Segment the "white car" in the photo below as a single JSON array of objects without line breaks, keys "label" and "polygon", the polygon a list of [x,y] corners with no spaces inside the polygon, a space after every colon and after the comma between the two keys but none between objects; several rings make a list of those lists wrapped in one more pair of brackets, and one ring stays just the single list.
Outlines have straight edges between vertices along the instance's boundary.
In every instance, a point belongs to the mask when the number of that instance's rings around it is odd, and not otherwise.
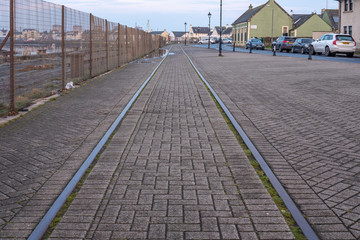
[{"label": "white car", "polygon": [[[208,44],[209,40],[209,39],[203,39],[198,42],[200,44]],[[210,38],[210,45],[211,44],[215,43],[214,39]]]},{"label": "white car", "polygon": [[226,38],[221,41],[225,44],[231,44],[232,42],[232,38]]},{"label": "white car", "polygon": [[354,53],[356,49],[356,43],[352,37],[353,36],[341,34],[325,34],[320,38],[312,43],[311,46],[313,48],[314,54],[316,53],[320,55],[323,53],[327,56],[333,56],[337,54],[338,53],[342,53],[347,55],[347,57],[353,57]]}]

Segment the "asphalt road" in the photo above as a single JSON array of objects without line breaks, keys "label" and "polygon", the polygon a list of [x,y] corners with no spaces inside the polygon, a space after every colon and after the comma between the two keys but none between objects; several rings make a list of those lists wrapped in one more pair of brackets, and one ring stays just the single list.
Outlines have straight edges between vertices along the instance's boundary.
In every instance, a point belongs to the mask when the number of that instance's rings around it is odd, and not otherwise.
[{"label": "asphalt road", "polygon": [[[335,57],[328,57],[324,55],[314,55],[311,57],[315,60],[322,60],[339,62],[343,62],[360,63],[360,57],[354,56],[356,57],[350,58],[349,58],[344,55],[338,55]],[[308,54],[292,53],[282,52],[278,52],[277,50],[276,55],[279,56],[286,56],[298,58],[308,59]],[[252,52],[255,54],[258,54],[273,55],[272,51],[268,50],[254,50],[254,48]],[[223,51],[233,51],[233,46],[229,44],[223,44],[222,47]],[[241,48],[237,47],[235,52],[247,52],[251,51],[249,49]],[[211,48],[219,50],[219,44],[211,44]],[[194,46],[199,47],[207,48],[209,46],[207,45],[201,45],[199,44]]]}]

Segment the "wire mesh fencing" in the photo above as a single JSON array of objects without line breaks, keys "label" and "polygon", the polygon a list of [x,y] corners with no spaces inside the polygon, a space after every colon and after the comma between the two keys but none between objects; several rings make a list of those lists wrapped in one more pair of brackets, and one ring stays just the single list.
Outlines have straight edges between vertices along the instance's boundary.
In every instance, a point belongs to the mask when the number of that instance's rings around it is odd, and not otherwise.
[{"label": "wire mesh fencing", "polygon": [[64,90],[67,83],[71,81],[75,83],[95,76],[120,66],[135,59],[139,58],[165,45],[165,40],[160,35],[156,35],[102,19],[91,14],[79,11],[63,6],[40,0],[0,0],[0,116],[5,115],[9,112],[14,112],[29,105],[35,99],[48,96],[60,90]]}]

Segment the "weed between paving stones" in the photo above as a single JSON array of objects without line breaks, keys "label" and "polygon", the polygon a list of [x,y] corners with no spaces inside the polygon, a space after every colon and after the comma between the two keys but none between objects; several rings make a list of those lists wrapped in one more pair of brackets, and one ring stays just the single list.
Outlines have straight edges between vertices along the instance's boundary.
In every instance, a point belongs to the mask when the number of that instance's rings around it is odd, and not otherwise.
[{"label": "weed between paving stones", "polygon": [[[290,229],[294,236],[296,240],[305,240],[307,239],[300,228],[295,221],[283,201],[277,193],[275,189],[272,185],[268,178],[261,168],[259,163],[257,162],[252,153],[248,148],[241,137],[238,133],[228,117],[219,104],[214,96],[204,82],[203,83],[211,96],[217,107],[227,124],[231,131],[232,131],[243,150],[249,160],[251,164],[254,168],[258,175],[264,185],[282,214],[290,228]],[[198,75],[200,79],[202,78]]]},{"label": "weed between paving stones", "polygon": [[80,180],[77,184],[75,188],[68,198],[66,200],[63,206],[57,214],[49,226],[43,237],[43,239],[48,239],[52,233],[67,211],[73,201],[79,192],[82,186],[86,180],[92,170],[111,141],[114,135],[115,135],[120,124],[119,124],[116,130],[111,134],[109,138],[100,151],[96,156],[94,160],[84,174]]},{"label": "weed between paving stones", "polygon": [[[251,150],[247,146],[233,125],[208,87],[203,81],[201,77],[193,66],[194,69],[199,78],[203,83],[205,87],[211,96],[217,107],[227,124],[231,131],[232,131],[247,157],[257,173],[259,177],[269,193],[285,219],[288,225],[296,240],[305,240],[307,239],[287,208],[283,201],[278,194],[266,175],[263,171],[260,165],[256,160],[252,154]],[[189,62],[191,60],[188,58]]]},{"label": "weed between paving stones", "polygon": [[[121,124],[121,122],[120,122],[100,151],[96,156],[94,160],[84,174],[80,180],[77,184],[75,188],[68,198],[66,200],[63,206],[59,211],[49,226],[43,237],[43,239],[48,239],[51,235],[51,234],[55,229],[57,225],[61,220],[67,211],[73,201],[79,192],[82,186],[100,158],[102,154],[110,143],[112,139],[117,132]],[[131,106],[127,113],[125,115],[123,119],[125,119],[132,106]],[[152,79],[159,69],[160,68],[158,68],[150,80]],[[146,86],[140,92],[138,98],[144,90]],[[67,94],[72,91],[67,91],[69,92],[65,92],[65,94]],[[92,79],[90,80],[92,81],[96,78]]]}]

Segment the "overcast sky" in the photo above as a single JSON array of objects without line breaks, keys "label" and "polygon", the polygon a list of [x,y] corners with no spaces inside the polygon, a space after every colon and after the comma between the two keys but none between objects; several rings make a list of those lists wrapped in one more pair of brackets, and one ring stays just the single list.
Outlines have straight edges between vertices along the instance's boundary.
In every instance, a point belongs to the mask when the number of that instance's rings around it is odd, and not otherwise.
[{"label": "overcast sky", "polygon": [[[126,25],[132,27],[136,24],[146,30],[148,19],[150,22],[150,30],[161,31],[165,29],[169,32],[174,31],[184,31],[185,27],[183,23],[187,22],[187,32],[191,23],[194,26],[208,26],[208,13],[212,12],[211,23],[212,28],[215,25],[219,26],[220,21],[219,18],[220,0],[75,0],[48,0],[48,1],[93,14],[96,16]],[[313,12],[320,13],[322,8],[326,8],[327,2],[330,9],[334,9],[338,8],[338,3],[334,0],[276,0],[285,10],[289,12],[293,10],[295,14],[309,14]],[[264,3],[268,0],[223,0],[223,25],[228,24],[232,24],[251,4],[255,7]]]}]

